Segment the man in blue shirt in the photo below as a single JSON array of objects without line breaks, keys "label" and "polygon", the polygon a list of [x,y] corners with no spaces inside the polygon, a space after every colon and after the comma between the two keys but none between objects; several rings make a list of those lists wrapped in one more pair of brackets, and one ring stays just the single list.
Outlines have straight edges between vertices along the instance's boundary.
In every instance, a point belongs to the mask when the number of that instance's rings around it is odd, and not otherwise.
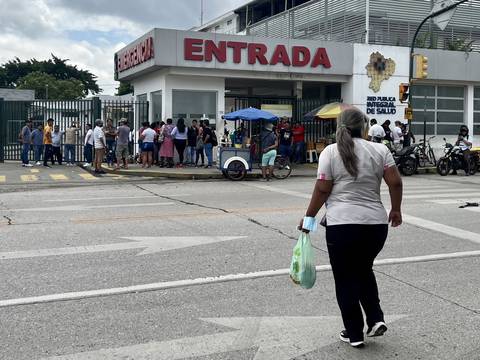
[{"label": "man in blue shirt", "polygon": [[41,157],[43,153],[43,124],[39,124],[37,128],[32,132],[31,137],[33,147],[34,151],[34,161],[37,163],[34,165],[40,166],[41,164]]}]

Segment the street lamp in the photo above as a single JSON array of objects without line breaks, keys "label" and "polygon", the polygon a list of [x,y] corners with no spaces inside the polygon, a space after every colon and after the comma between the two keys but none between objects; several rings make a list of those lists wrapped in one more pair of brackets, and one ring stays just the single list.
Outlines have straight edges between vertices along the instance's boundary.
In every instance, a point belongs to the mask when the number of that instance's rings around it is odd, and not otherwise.
[{"label": "street lamp", "polygon": [[[409,70],[409,85],[410,83],[409,92],[409,101],[408,105],[411,110],[412,104],[413,91],[412,93],[413,86],[412,82],[414,62],[414,53],[415,43],[418,35],[421,28],[428,20],[436,17],[449,11],[454,9],[461,4],[470,0],[461,0],[457,2],[448,6],[443,7],[437,11],[431,13],[420,23],[415,32],[412,41],[410,49]],[[424,117],[424,145],[426,142],[426,117]]]}]

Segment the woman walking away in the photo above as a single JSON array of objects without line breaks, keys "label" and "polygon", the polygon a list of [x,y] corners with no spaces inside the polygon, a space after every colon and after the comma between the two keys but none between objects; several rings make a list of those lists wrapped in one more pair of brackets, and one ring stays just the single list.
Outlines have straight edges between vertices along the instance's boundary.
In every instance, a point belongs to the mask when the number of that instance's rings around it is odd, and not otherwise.
[{"label": "woman walking away", "polygon": [[[322,152],[319,161],[317,182],[305,217],[300,224],[304,232],[315,230],[315,217],[322,206],[326,204],[326,219],[320,223],[326,226],[326,241],[335,282],[336,294],[345,329],[340,332],[340,339],[355,347],[364,347],[364,321],[362,309],[365,313],[368,328],[366,337],[382,336],[387,329],[380,303],[376,280],[372,268],[374,260],[383,247],[387,237],[389,221],[394,228],[401,225],[402,182],[393,158],[387,147],[382,144],[367,141],[362,138],[369,119],[358,109],[347,109],[339,116],[336,135],[337,143],[329,146]],[[380,188],[383,177],[389,188],[392,208],[388,217],[380,196]]]},{"label": "woman walking away", "polygon": [[142,168],[149,168],[152,166],[153,160],[154,142],[157,135],[154,129],[154,123],[149,127],[145,128],[141,135],[142,143]]},{"label": "woman walking away", "polygon": [[160,167],[165,167],[165,161],[166,161],[166,167],[173,168],[174,144],[173,139],[171,134],[174,128],[172,124],[173,122],[171,118],[167,119],[167,120],[160,133],[161,138],[163,138],[163,142],[160,149]]},{"label": "woman walking away", "polygon": [[186,150],[188,135],[188,130],[186,126],[183,118],[179,118],[176,126],[172,131],[171,135],[174,140],[174,144],[176,149],[179,156],[179,162],[176,167],[183,167],[185,148]]}]

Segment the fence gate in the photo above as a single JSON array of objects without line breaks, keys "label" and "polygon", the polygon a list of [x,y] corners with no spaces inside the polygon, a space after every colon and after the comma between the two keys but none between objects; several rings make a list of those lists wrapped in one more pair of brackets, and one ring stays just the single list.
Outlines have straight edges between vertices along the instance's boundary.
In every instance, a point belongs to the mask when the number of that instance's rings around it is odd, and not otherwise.
[{"label": "fence gate", "polygon": [[[116,126],[121,118],[126,118],[129,122],[131,128],[138,128],[137,124],[140,119],[148,119],[148,102],[117,101],[113,100],[103,101],[96,97],[88,100],[58,101],[45,100],[25,101],[4,101],[0,98],[0,162],[7,160],[21,160],[21,146],[18,140],[19,134],[27,119],[33,119],[33,129],[46,124],[47,119],[52,118],[55,124],[60,126],[60,131],[65,131],[73,122],[80,129],[76,142],[76,161],[84,161],[83,152],[83,143],[87,124],[94,125],[96,119],[105,120],[111,118]],[[31,160],[33,154],[30,154]]]}]

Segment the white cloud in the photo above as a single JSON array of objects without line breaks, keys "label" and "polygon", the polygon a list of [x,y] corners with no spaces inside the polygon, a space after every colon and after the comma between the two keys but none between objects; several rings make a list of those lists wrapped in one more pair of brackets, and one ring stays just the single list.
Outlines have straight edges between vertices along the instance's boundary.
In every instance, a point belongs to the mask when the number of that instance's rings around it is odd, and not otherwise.
[{"label": "white cloud", "polygon": [[[87,70],[98,76],[99,86],[104,89],[104,94],[113,94],[117,85],[113,78],[113,56],[116,51],[154,27],[187,29],[199,25],[200,11],[200,0],[107,0],[85,0],[79,1],[63,0],[0,0],[0,64],[17,57],[23,60],[33,58],[41,60],[50,58],[52,53],[61,58],[70,58],[70,63]],[[242,4],[246,0],[205,0],[205,13],[206,20],[213,18]]]}]

